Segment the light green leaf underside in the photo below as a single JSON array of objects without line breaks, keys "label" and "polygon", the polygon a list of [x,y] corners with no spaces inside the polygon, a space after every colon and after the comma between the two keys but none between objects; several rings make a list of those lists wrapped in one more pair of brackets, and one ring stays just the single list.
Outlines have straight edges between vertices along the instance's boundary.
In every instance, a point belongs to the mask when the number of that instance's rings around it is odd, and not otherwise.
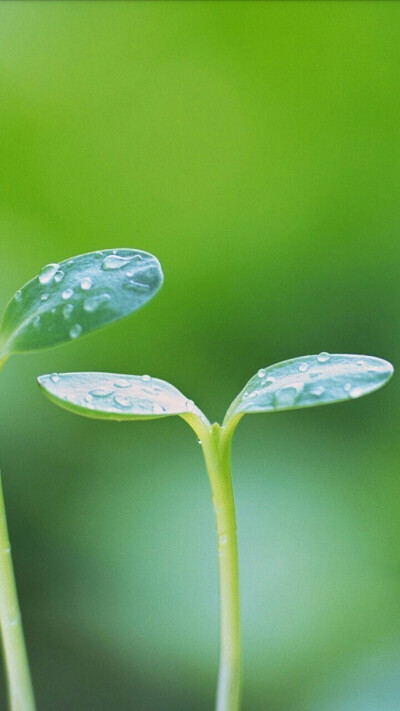
[{"label": "light green leaf underside", "polygon": [[165,381],[145,375],[141,376],[92,372],[44,375],[38,378],[39,385],[53,402],[74,413],[97,419],[130,420],[144,419],[177,415],[193,414],[203,418],[201,411],[177,389]]},{"label": "light green leaf underside", "polygon": [[360,397],[374,391],[384,385],[393,373],[393,366],[388,362],[376,357],[357,355],[331,355],[327,353],[318,354],[289,360],[261,369],[254,375],[228,409],[225,419],[225,424],[234,417],[242,414],[295,409],[338,402]]},{"label": "light green leaf underside", "polygon": [[7,305],[0,328],[1,353],[30,351],[53,346],[69,340],[73,340],[94,330],[125,317],[142,306],[153,297],[162,285],[163,276],[160,264],[154,256],[146,252],[130,249],[118,249],[93,252],[77,256],[57,264],[46,265],[39,274],[19,290]]}]

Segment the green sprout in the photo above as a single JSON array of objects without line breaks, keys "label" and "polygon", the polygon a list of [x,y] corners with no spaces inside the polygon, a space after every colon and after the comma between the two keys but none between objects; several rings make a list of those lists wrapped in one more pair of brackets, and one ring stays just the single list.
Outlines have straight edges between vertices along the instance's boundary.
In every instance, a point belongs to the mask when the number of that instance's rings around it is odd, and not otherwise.
[{"label": "green sprout", "polygon": [[[163,274],[158,260],[149,253],[131,249],[113,249],[83,254],[62,262],[45,265],[39,274],[17,291],[6,307],[0,326],[0,370],[10,355],[43,349],[76,339],[92,331],[125,317],[142,306],[156,294],[163,282]],[[35,703],[19,608],[8,534],[3,495],[0,481],[0,621],[7,680],[7,689],[10,711],[34,711]]]},{"label": "green sprout", "polygon": [[200,409],[173,386],[165,381],[145,375],[141,376],[93,372],[44,375],[38,379],[39,384],[51,401],[70,411],[87,417],[120,421],[150,419],[179,415],[191,426],[202,447],[211,487],[217,527],[220,595],[220,662],[215,711],[238,711],[240,703],[240,655],[239,577],[235,509],[231,476],[231,445],[234,432],[241,418],[248,413],[275,412],[338,402],[358,398],[383,386],[393,374],[393,366],[388,362],[374,356],[321,354],[292,359],[261,369],[251,379],[229,407],[222,425],[210,423]]}]

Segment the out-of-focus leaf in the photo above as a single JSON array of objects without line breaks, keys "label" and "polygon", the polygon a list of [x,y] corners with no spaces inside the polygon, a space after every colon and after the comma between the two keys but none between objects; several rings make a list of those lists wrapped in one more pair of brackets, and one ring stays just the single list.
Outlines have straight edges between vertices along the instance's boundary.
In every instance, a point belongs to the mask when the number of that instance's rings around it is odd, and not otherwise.
[{"label": "out-of-focus leaf", "polygon": [[40,274],[22,287],[9,302],[4,313],[0,329],[0,354],[29,351],[50,347],[81,336],[124,317],[141,307],[157,293],[163,282],[163,274],[158,260],[152,254],[132,249],[116,249],[93,252],[77,256],[57,264],[48,264],[41,270]]}]

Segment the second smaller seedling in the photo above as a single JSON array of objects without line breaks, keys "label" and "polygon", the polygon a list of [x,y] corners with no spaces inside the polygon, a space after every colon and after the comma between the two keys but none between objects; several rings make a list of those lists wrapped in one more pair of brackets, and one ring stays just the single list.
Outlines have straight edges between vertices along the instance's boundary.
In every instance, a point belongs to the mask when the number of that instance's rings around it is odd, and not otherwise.
[{"label": "second smaller seedling", "polygon": [[220,587],[220,663],[216,707],[216,711],[238,711],[240,700],[240,650],[239,583],[235,510],[231,478],[230,450],[233,434],[241,418],[247,413],[257,413],[302,408],[354,399],[374,391],[386,383],[394,372],[391,364],[379,358],[355,355],[332,355],[324,353],[285,361],[258,371],[239,394],[228,409],[222,425],[216,423],[212,425],[197,406],[169,383],[149,376],[119,375],[108,373],[73,373],[44,375],[37,380],[51,401],[72,412],[96,419],[127,420],[149,419],[179,415],[190,425],[201,443],[211,487],[217,526]]}]

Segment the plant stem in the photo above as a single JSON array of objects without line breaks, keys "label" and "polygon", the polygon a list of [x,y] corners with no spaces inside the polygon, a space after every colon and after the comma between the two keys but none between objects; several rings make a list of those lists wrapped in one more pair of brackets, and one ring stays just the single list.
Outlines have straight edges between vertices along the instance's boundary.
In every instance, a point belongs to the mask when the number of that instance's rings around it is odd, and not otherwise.
[{"label": "plant stem", "polygon": [[0,616],[3,650],[7,673],[7,683],[9,707],[11,711],[35,711],[35,705],[33,692],[18,601],[9,541],[2,487],[0,478]]},{"label": "plant stem", "polygon": [[214,424],[202,441],[202,445],[211,487],[217,527],[218,542],[220,595],[220,661],[216,705],[216,711],[239,711],[240,695],[240,621],[239,598],[239,583],[236,518],[231,476],[230,454],[231,444],[231,435],[223,436],[223,431],[218,424]]},{"label": "plant stem", "polygon": [[[3,654],[6,670],[8,703],[10,711],[35,711],[35,703],[21,619],[11,554],[3,493],[0,473],[0,620]],[[0,370],[4,366],[7,356],[0,360]]]}]

